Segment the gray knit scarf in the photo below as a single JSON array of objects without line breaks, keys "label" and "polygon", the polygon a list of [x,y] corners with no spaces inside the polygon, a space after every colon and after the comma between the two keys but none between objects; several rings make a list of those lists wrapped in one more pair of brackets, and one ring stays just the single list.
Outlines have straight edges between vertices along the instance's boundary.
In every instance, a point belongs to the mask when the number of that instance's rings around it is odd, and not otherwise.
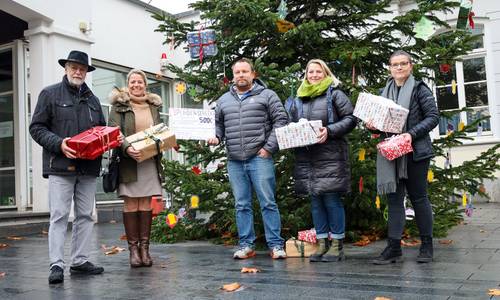
[{"label": "gray knit scarf", "polygon": [[[407,155],[405,155],[392,161],[389,161],[378,152],[377,155],[377,191],[379,195],[383,195],[396,192],[397,184],[399,180],[408,178],[407,173]],[[396,81],[391,77],[387,82],[382,94],[383,97],[393,100],[398,104],[405,108],[409,109],[412,94],[415,83],[414,77],[410,73],[410,75],[401,88],[398,95]],[[406,122],[403,128],[403,133],[406,132]]]}]

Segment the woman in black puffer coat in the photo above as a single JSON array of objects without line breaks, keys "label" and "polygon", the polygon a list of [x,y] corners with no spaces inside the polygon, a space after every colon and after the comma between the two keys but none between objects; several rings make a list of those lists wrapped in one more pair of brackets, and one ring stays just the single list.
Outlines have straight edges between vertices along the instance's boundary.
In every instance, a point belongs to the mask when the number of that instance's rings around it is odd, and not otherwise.
[{"label": "woman in black puffer coat", "polygon": [[[309,258],[311,262],[322,261],[328,262],[342,260],[344,256],[343,247],[343,240],[345,236],[345,215],[341,196],[350,191],[351,181],[348,153],[348,144],[345,136],[356,127],[356,118],[352,115],[353,107],[349,99],[338,87],[340,83],[334,76],[324,61],[316,58],[308,62],[305,72],[305,77],[297,93],[298,98],[286,104],[293,123],[303,118],[309,120],[321,120],[323,126],[319,131],[319,143],[309,146],[295,149],[295,189],[298,194],[310,195],[313,220],[319,245],[318,251]],[[330,246],[328,238],[330,232],[333,238]]]}]

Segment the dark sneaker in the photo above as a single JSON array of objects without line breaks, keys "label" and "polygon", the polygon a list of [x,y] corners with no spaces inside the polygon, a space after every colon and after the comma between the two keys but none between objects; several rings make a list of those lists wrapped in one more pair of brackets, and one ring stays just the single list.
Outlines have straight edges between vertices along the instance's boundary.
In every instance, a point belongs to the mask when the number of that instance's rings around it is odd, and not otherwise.
[{"label": "dark sneaker", "polygon": [[78,266],[74,266],[70,267],[70,272],[71,274],[88,275],[94,275],[102,273],[105,269],[102,267],[96,266],[92,264],[93,263],[87,261],[83,264]]},{"label": "dark sneaker", "polygon": [[64,280],[64,273],[63,269],[58,266],[55,266],[50,269],[50,274],[48,278],[49,284],[55,284],[62,283]]}]

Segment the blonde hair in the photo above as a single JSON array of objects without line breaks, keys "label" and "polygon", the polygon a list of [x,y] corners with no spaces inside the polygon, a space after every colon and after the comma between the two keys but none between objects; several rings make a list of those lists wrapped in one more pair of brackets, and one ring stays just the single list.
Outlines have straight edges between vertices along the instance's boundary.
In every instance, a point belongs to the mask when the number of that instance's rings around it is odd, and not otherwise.
[{"label": "blonde hair", "polygon": [[127,85],[128,85],[130,78],[133,74],[135,74],[139,75],[143,78],[146,88],[148,85],[146,73],[139,69],[132,69],[132,71],[131,69],[127,75]]},{"label": "blonde hair", "polygon": [[335,87],[339,85],[341,83],[339,79],[335,76],[334,76],[332,72],[325,62],[323,60],[319,59],[310,59],[312,60],[308,61],[305,71],[304,78],[302,79],[307,80],[307,73],[309,68],[311,64],[318,64],[321,68],[326,77],[328,76],[332,78],[333,80],[333,84]]}]

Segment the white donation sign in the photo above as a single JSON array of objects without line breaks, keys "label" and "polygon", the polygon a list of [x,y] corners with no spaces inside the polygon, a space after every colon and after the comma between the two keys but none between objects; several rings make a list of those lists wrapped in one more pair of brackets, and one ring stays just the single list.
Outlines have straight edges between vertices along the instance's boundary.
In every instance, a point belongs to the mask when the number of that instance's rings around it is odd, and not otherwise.
[{"label": "white donation sign", "polygon": [[213,110],[178,108],[169,108],[169,125],[170,129],[175,135],[178,140],[206,140],[215,137],[215,111]]}]

